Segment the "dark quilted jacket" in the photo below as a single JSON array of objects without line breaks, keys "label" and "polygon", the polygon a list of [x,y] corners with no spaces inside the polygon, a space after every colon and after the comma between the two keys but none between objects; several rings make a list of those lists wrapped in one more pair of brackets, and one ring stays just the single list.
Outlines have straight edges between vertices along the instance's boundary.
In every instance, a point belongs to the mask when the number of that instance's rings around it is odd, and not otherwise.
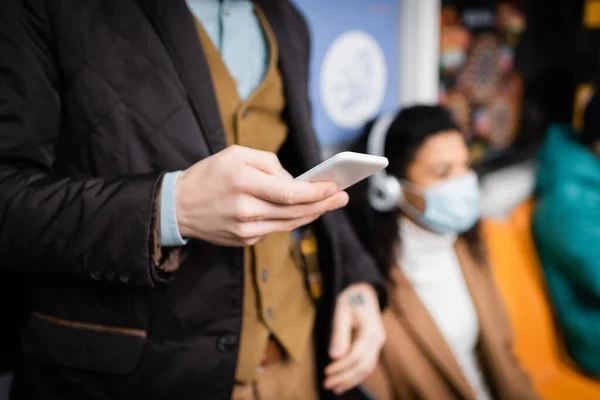
[{"label": "dark quilted jacket", "polygon": [[[155,194],[163,172],[186,168],[226,146],[208,69],[189,11],[182,0],[1,0],[0,5],[0,264],[5,280],[14,271],[26,272],[26,296],[16,297],[12,308],[22,308],[28,317],[21,337],[24,359],[17,372],[18,396],[28,399],[227,399],[233,385],[242,309],[242,253],[240,249],[222,248],[195,240],[183,249],[181,268],[172,276],[158,276],[150,256],[149,242]],[[287,0],[262,0],[262,5],[280,44],[280,69],[284,78],[290,136],[279,155],[285,167],[296,175],[319,162],[319,151],[311,125],[307,90],[309,47],[308,29],[302,17]],[[342,214],[334,211],[314,224],[320,245],[326,295],[319,305],[316,333],[320,371],[324,365],[334,297],[349,283],[364,281],[380,284],[376,269],[355,238]]]}]

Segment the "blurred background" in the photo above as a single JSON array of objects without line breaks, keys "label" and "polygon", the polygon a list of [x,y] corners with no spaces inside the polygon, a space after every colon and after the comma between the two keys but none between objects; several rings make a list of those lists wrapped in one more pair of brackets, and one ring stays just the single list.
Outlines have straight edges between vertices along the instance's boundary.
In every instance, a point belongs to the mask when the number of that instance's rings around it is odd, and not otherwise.
[{"label": "blurred background", "polygon": [[418,103],[443,103],[451,109],[470,142],[474,163],[482,170],[485,193],[485,214],[491,216],[506,216],[511,207],[531,195],[535,165],[532,161],[549,123],[562,122],[580,124],[585,105],[593,90],[593,82],[598,70],[599,52],[600,2],[580,0],[356,0],[338,1],[294,0],[307,17],[312,33],[311,97],[313,101],[315,128],[327,154],[336,152],[355,139],[364,123],[381,112]]},{"label": "blurred background", "polygon": [[543,397],[549,399],[600,399],[600,383],[582,373],[568,355],[549,299],[531,228],[531,216],[534,209],[538,153],[549,125],[559,123],[571,125],[576,132],[582,128],[584,110],[593,92],[599,70],[600,52],[600,0],[348,0],[340,1],[294,0],[306,15],[312,32],[312,57],[310,93],[314,109],[314,123],[326,156],[346,148],[359,133],[364,124],[379,113],[419,103],[442,103],[450,109],[469,142],[473,162],[480,173],[483,192],[484,232],[496,278],[510,315],[515,333],[515,351]]}]

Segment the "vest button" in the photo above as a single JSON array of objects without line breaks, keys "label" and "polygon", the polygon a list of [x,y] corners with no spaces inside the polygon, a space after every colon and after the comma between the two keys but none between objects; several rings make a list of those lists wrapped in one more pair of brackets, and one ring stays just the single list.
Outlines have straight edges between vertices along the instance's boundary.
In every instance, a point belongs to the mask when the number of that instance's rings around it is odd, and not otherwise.
[{"label": "vest button", "polygon": [[274,317],[274,311],[272,307],[268,307],[266,310],[266,315],[269,320],[272,320]]},{"label": "vest button", "polygon": [[131,277],[129,272],[123,272],[120,276],[119,278],[120,280],[123,284],[127,284],[130,280]]},{"label": "vest button", "polygon": [[113,270],[109,270],[105,275],[105,279],[109,282],[114,282],[114,279],[115,281],[117,275],[115,271]]},{"label": "vest button", "polygon": [[236,349],[238,342],[238,336],[231,334],[226,334],[221,336],[217,340],[217,348],[219,352],[224,353],[228,353],[233,351]]},{"label": "vest button", "polygon": [[262,282],[267,282],[268,280],[268,270],[265,268],[261,270],[261,278]]},{"label": "vest button", "polygon": [[242,118],[246,118],[248,115],[248,109],[246,108],[242,110],[241,115]]},{"label": "vest button", "polygon": [[96,269],[97,270],[92,271],[90,275],[92,279],[96,280],[100,280],[102,275],[102,273],[101,271]]}]

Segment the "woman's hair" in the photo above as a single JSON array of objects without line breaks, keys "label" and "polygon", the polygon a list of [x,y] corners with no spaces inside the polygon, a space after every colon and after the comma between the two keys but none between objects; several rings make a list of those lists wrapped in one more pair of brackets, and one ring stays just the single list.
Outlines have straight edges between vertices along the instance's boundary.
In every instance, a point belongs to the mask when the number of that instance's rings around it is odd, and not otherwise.
[{"label": "woman's hair", "polygon": [[[427,139],[443,131],[454,130],[459,130],[447,110],[439,106],[414,106],[400,111],[390,126],[386,137],[384,154],[389,160],[389,165],[386,169],[386,173],[399,179],[406,179],[407,169],[414,160],[416,154]],[[396,262],[396,258],[400,241],[398,219],[398,210],[387,212],[379,212],[370,205],[368,198],[368,190],[369,180],[365,180],[348,189],[350,197],[350,202],[346,209],[359,238],[374,257],[382,273],[387,277],[391,265]],[[484,251],[481,242],[479,231],[479,223],[473,228],[462,235],[467,242],[474,256],[481,262],[485,261]],[[367,152],[367,141],[374,121],[369,121],[351,150],[363,153]]]}]

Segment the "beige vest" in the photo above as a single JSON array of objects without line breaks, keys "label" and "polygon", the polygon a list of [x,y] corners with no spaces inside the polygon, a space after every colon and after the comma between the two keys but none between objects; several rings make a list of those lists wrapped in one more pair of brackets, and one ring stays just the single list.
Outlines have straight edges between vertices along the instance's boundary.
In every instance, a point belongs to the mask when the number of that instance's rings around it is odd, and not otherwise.
[{"label": "beige vest", "polygon": [[[306,279],[294,239],[290,233],[278,233],[269,235],[256,245],[244,249],[244,302],[241,341],[236,378],[240,383],[254,380],[270,336],[274,336],[289,357],[296,360],[303,355],[311,338],[315,315],[314,304],[306,288]],[[228,145],[235,144],[265,151],[276,153],[286,140],[288,128],[282,118],[285,102],[282,77],[278,68],[278,49],[276,40],[262,11],[256,5],[256,12],[262,24],[268,44],[270,55],[268,69],[262,82],[245,102],[240,99],[236,89],[236,83],[229,73],[218,51],[198,21],[196,25],[210,70]]]}]

